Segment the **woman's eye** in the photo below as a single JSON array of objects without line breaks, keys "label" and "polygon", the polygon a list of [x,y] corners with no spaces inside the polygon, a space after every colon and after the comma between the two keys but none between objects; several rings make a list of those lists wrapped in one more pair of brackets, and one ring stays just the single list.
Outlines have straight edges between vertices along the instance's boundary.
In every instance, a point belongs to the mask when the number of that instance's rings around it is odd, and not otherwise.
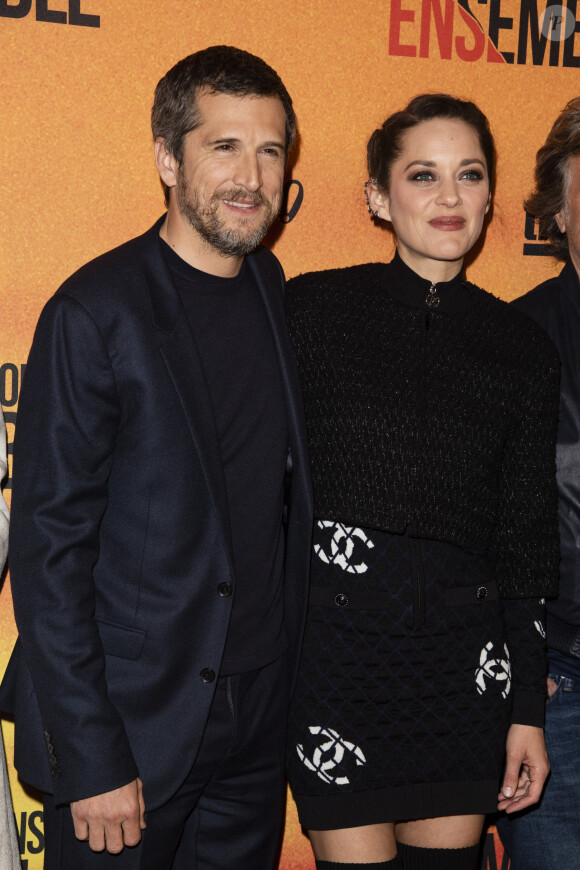
[{"label": "woman's eye", "polygon": [[462,178],[471,181],[477,181],[482,180],[483,174],[480,170],[474,169],[470,169],[463,173]]},{"label": "woman's eye", "polygon": [[433,180],[433,176],[431,172],[427,171],[420,171],[413,175],[411,180],[420,182],[431,181]]}]

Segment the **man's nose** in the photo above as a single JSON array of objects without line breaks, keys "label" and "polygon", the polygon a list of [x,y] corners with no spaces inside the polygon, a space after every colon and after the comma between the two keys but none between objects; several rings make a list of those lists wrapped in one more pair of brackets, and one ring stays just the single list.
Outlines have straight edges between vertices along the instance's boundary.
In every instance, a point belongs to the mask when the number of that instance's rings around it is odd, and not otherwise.
[{"label": "man's nose", "polygon": [[233,182],[251,191],[257,191],[262,185],[261,169],[258,157],[255,153],[246,153],[241,155],[237,162]]}]

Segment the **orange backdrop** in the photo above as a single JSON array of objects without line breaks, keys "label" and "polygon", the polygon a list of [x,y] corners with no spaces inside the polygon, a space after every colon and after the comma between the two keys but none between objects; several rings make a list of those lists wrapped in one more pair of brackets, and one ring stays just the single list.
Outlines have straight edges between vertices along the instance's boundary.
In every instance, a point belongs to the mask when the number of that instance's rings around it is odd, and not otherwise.
[{"label": "orange backdrop", "polygon": [[[527,225],[520,201],[531,187],[535,153],[557,113],[579,89],[580,41],[577,0],[566,0],[563,7],[541,0],[477,0],[432,0],[256,0],[224,4],[209,0],[0,0],[0,42],[2,53],[0,123],[2,219],[0,223],[0,397],[7,419],[8,438],[11,443],[22,371],[40,308],[66,276],[89,259],[148,228],[164,208],[153,162],[148,116],[155,83],[180,58],[211,43],[233,44],[260,55],[278,70],[294,99],[302,130],[298,152],[291,168],[290,204],[293,218],[272,235],[272,245],[290,277],[300,271],[388,258],[393,247],[390,233],[372,224],[364,206],[365,144],[372,130],[417,92],[439,89],[476,100],[492,121],[499,157],[494,213],[482,252],[468,268],[471,280],[510,300],[556,272],[556,264],[543,254],[532,223]],[[23,791],[10,769],[24,869],[42,868],[42,826],[38,803]],[[313,863],[290,800],[281,870],[311,870]],[[4,669],[15,635],[8,579],[0,597],[0,674]],[[486,847],[485,868],[502,868],[501,850],[490,833]],[[9,760],[14,742],[10,724],[3,728]]]}]

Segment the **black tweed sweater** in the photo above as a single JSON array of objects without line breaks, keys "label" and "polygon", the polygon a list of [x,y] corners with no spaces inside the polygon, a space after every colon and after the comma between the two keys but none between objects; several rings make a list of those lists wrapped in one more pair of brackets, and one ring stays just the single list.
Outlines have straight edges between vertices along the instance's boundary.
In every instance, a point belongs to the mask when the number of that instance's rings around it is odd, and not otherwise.
[{"label": "black tweed sweater", "polygon": [[528,317],[459,276],[449,283],[436,285],[437,302],[427,305],[430,283],[416,275],[397,255],[390,264],[370,264],[302,275],[289,282],[287,298],[289,326],[298,362],[307,419],[316,513],[319,518],[449,542],[489,553],[503,598],[556,595],[559,555],[555,469],[555,449],[559,392],[559,359],[551,340]]}]

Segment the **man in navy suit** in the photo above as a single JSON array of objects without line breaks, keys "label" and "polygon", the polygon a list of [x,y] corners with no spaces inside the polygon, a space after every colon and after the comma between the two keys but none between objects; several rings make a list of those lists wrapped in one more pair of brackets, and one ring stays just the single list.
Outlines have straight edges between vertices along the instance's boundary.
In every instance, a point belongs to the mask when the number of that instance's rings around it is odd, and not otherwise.
[{"label": "man in navy suit", "polygon": [[165,192],[167,213],[150,231],[82,267],[47,303],[37,327],[20,400],[14,458],[11,577],[19,639],[2,687],[16,717],[16,763],[21,777],[45,792],[46,870],[209,868],[269,870],[275,865],[283,816],[285,723],[305,613],[312,510],[299,388],[283,318],[283,274],[277,259],[259,243],[279,212],[286,159],[297,129],[292,102],[278,75],[257,56],[219,45],[196,53],[177,63],[158,84],[152,114],[156,164]]}]

